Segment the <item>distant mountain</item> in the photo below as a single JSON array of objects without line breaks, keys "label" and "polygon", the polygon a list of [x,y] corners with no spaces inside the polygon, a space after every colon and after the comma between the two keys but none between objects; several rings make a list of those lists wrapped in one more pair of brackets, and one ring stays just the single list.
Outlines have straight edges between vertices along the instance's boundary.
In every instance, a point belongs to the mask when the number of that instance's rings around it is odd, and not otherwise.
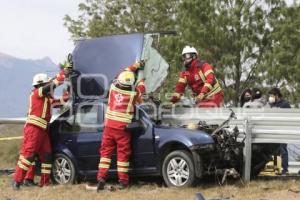
[{"label": "distant mountain", "polygon": [[27,111],[29,102],[29,95],[31,91],[32,87],[32,79],[35,74],[40,73],[47,73],[48,75],[52,75],[58,71],[58,66],[48,57],[41,59],[36,60],[28,59],[22,59],[1,53],[0,54],[0,117],[24,117]]}]

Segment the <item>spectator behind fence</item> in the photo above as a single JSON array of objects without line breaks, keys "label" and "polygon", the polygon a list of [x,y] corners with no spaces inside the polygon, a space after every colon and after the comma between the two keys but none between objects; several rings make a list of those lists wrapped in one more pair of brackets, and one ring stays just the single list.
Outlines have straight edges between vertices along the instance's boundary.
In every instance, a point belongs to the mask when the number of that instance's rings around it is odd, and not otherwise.
[{"label": "spectator behind fence", "polygon": [[240,107],[243,107],[246,102],[249,102],[252,98],[251,92],[252,93],[250,88],[246,88],[243,92],[240,98]]},{"label": "spectator behind fence", "polygon": [[247,102],[243,105],[243,108],[261,108],[266,107],[267,103],[266,99],[263,96],[261,90],[257,88],[253,88],[251,92],[252,100]]},{"label": "spectator behind fence", "polygon": [[[284,100],[281,92],[279,88],[272,88],[269,92],[269,97],[268,101],[271,108],[291,108],[290,104],[285,100]],[[282,161],[282,168],[281,175],[286,175],[288,172],[288,155],[287,144],[280,144],[280,153]]]}]

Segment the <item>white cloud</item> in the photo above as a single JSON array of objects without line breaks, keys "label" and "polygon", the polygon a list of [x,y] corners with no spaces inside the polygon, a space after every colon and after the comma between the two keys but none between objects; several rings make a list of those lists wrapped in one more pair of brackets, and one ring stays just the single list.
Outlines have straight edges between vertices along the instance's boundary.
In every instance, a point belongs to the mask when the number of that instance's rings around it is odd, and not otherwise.
[{"label": "white cloud", "polygon": [[12,55],[16,57],[32,59],[39,59],[48,56],[57,63],[63,61],[66,55],[74,49],[73,44],[70,39],[70,35],[67,31],[66,27],[63,26],[63,17],[67,14],[76,17],[78,12],[78,4],[84,0],[53,0],[49,1],[33,0],[28,1],[20,0],[0,0],[0,52]]}]

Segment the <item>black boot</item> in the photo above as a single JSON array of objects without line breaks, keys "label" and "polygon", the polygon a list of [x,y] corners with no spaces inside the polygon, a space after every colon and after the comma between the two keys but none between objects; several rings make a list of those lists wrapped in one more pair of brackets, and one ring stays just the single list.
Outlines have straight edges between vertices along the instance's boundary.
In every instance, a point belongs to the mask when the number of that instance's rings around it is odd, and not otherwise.
[{"label": "black boot", "polygon": [[98,180],[97,188],[97,192],[101,190],[104,190],[105,182],[105,180],[101,178],[101,179]]},{"label": "black boot", "polygon": [[24,186],[29,187],[37,186],[37,182],[36,184],[33,180],[29,179],[25,179],[23,183]]},{"label": "black boot", "polygon": [[125,184],[121,182],[120,181],[116,187],[117,190],[123,190],[128,188],[130,186],[127,184]]},{"label": "black boot", "polygon": [[12,189],[15,190],[19,190],[20,188],[21,183],[17,182],[18,181],[13,181],[12,184]]}]

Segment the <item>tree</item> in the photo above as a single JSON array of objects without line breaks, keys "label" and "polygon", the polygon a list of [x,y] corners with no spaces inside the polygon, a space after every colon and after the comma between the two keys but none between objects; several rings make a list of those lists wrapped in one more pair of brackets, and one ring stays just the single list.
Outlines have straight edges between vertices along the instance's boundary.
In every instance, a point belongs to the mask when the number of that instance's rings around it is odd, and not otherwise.
[{"label": "tree", "polygon": [[[177,75],[181,68],[180,53],[183,46],[188,44],[196,47],[200,53],[200,58],[208,61],[215,67],[215,71],[225,90],[225,101],[237,105],[242,90],[247,87],[274,86],[274,81],[283,78],[282,70],[276,71],[272,62],[280,63],[284,61],[275,61],[274,57],[285,54],[300,55],[297,46],[289,42],[291,51],[285,53],[287,42],[283,42],[282,33],[287,38],[283,41],[292,41],[296,36],[298,30],[292,27],[300,24],[298,19],[296,23],[292,19],[299,18],[299,5],[294,4],[292,7],[288,8],[283,0],[264,0],[260,1],[252,0],[171,0],[167,1],[161,0],[87,0],[79,5],[80,15],[76,21],[68,16],[65,17],[65,24],[74,39],[81,37],[94,37],[117,33],[140,32],[147,32],[171,30],[177,31],[178,35],[175,37],[161,38],[160,51],[171,65],[170,75],[163,92],[173,91]],[[289,69],[298,70],[299,62],[291,62]],[[300,82],[294,77],[289,77],[295,86]],[[287,35],[286,29],[291,29],[292,35]],[[299,56],[295,59],[299,61]]]},{"label": "tree", "polygon": [[80,37],[96,37],[113,34],[135,32],[150,32],[157,31],[174,30],[178,1],[174,0],[167,1],[161,0],[103,0],[86,0],[86,3],[80,3],[79,8],[80,14],[77,20],[72,19],[69,15],[64,16],[65,25],[71,34],[73,39],[76,39]]},{"label": "tree", "polygon": [[267,1],[243,0],[204,1],[196,1],[188,0],[183,2],[182,7],[187,12],[181,12],[179,19],[183,21],[189,21],[189,23],[181,23],[182,38],[187,38],[188,42],[196,46],[200,51],[200,55],[210,61],[214,65],[217,72],[217,76],[221,79],[226,92],[226,103],[232,99],[234,106],[238,104],[239,96],[246,87],[253,86],[261,86],[260,73],[265,54],[269,51],[271,43],[269,39],[272,28],[269,21],[276,19],[280,13],[276,12],[279,8],[285,7],[284,1],[280,0]]},{"label": "tree", "polygon": [[299,76],[300,72],[300,33],[300,4],[290,7],[284,7],[277,11],[280,14],[278,18],[271,21],[271,25],[274,29],[270,35],[270,39],[272,42],[270,50],[266,55],[264,66],[264,69],[267,69],[264,74],[263,78],[268,85],[275,86],[283,89],[284,97],[288,98],[292,102],[300,102],[300,80]]}]

